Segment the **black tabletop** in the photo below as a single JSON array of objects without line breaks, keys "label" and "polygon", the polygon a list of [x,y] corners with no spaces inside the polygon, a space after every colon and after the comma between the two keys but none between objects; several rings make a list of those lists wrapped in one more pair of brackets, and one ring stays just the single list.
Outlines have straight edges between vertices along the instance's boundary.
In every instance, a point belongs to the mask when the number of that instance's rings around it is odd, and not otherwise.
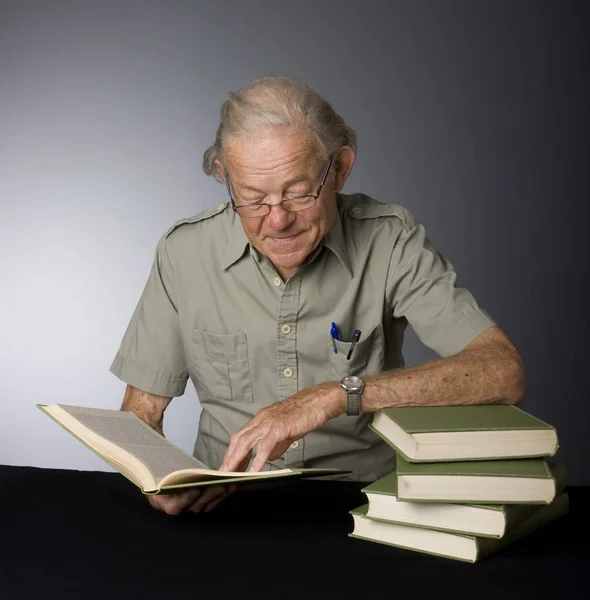
[{"label": "black tabletop", "polygon": [[303,480],[249,485],[210,512],[172,517],[152,509],[136,487],[119,474],[0,466],[0,599],[5,600],[48,598],[70,599],[171,598],[354,598],[447,597],[496,598],[553,598],[572,593],[585,597],[586,573],[590,568],[588,503],[590,488],[568,488],[571,506],[569,515],[507,548],[473,565],[350,538],[352,519],[348,511],[366,501],[359,484],[334,481]]}]

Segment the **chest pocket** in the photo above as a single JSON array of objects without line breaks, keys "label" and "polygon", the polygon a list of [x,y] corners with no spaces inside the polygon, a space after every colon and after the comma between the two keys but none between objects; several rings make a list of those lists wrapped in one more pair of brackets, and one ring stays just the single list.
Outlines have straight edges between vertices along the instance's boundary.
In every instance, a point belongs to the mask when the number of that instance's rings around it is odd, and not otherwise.
[{"label": "chest pocket", "polygon": [[384,357],[381,333],[381,326],[377,325],[365,335],[363,331],[358,341],[355,345],[349,360],[347,360],[347,356],[352,344],[350,341],[335,340],[337,352],[333,353],[333,346],[332,337],[329,338],[329,342],[332,347],[330,371],[331,370],[331,380],[341,380],[344,376],[354,375],[362,378],[367,375],[379,372],[383,369]]},{"label": "chest pocket", "polygon": [[249,368],[247,339],[245,333],[231,334],[216,334],[198,329],[193,329],[192,336],[194,348],[194,370],[197,378],[196,385],[199,399],[203,401],[220,401],[253,402],[253,398]]}]

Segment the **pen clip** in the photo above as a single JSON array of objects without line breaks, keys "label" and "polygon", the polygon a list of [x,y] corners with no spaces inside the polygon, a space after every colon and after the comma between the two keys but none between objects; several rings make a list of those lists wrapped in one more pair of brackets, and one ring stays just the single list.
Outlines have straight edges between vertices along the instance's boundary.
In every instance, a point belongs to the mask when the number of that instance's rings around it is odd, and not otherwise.
[{"label": "pen clip", "polygon": [[361,335],[361,331],[357,329],[353,332],[353,333],[351,345],[347,355],[347,360],[350,360],[353,350]]},{"label": "pen clip", "polygon": [[335,323],[333,321],[331,324],[331,328],[330,333],[333,338],[337,340],[339,340],[339,334],[338,329]]},{"label": "pen clip", "polygon": [[333,349],[334,353],[337,353],[337,347],[335,341],[340,339],[339,336],[338,328],[334,322],[331,323],[330,335],[332,339]]}]

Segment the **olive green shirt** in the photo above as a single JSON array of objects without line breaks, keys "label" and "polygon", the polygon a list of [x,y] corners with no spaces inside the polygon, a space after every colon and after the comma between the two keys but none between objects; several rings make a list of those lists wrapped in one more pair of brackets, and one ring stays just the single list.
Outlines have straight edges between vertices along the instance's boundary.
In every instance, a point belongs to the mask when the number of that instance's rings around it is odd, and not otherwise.
[{"label": "olive green shirt", "polygon": [[[338,380],[349,374],[364,376],[405,366],[401,347],[408,322],[422,342],[442,357],[456,353],[494,323],[468,290],[456,286],[455,269],[433,246],[423,228],[403,206],[381,203],[363,194],[338,195],[338,218],[319,246],[297,272],[284,283],[268,259],[250,246],[238,217],[227,202],[176,223],[158,242],[151,273],[110,370],[124,382],[147,392],[168,397],[182,396],[190,376],[202,407],[194,455],[212,468],[219,468],[227,448],[230,434],[251,420],[260,409],[317,383]],[[374,413],[365,413],[356,417],[341,415],[293,444],[282,457],[264,468],[336,467],[354,471],[346,479],[372,481],[394,469],[394,451],[367,427]],[[354,329],[362,332],[349,361],[346,357]],[[338,326],[341,339],[334,348],[330,330],[332,321]]]}]

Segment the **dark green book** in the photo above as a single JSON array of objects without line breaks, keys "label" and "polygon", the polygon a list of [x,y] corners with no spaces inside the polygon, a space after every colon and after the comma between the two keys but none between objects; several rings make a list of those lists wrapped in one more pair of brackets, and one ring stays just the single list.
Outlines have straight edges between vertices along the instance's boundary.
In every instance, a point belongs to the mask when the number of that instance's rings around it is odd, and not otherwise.
[{"label": "dark green book", "polygon": [[368,505],[364,505],[350,511],[353,517],[354,525],[350,537],[400,548],[467,562],[474,563],[527,536],[566,515],[569,510],[569,499],[567,493],[561,493],[549,505],[537,506],[532,513],[522,520],[514,523],[501,539],[484,538],[471,535],[464,535],[431,529],[375,520],[367,517]]},{"label": "dark green book", "polygon": [[[512,525],[520,522],[532,514],[539,506],[535,504],[474,504],[400,501],[397,497],[397,474],[393,472],[364,487],[363,491],[367,498],[368,504],[367,517],[377,520],[483,537],[501,538]],[[549,464],[556,483],[556,494],[564,493],[566,485],[565,468],[560,464]]]},{"label": "dark green book", "polygon": [[556,482],[547,460],[540,458],[505,460],[417,463],[410,463],[397,455],[396,473],[397,479],[397,496],[399,500],[485,504],[510,504],[514,503],[531,504],[546,504],[552,501],[556,494]]},{"label": "dark green book", "polygon": [[296,477],[317,477],[351,472],[348,470],[314,468],[303,469],[285,469],[257,472],[223,472],[211,469],[200,461],[172,443],[154,430],[132,412],[109,409],[100,409],[59,404],[37,405],[42,411],[111,466],[140,488],[144,494],[177,493],[185,488],[231,482],[250,483]]},{"label": "dark green book", "polygon": [[379,410],[370,425],[371,429],[381,437],[409,462],[459,461],[470,460],[490,460],[508,458],[549,457],[554,455],[558,448],[558,439],[555,427],[513,405],[482,405],[478,406],[448,406],[392,407]]}]

